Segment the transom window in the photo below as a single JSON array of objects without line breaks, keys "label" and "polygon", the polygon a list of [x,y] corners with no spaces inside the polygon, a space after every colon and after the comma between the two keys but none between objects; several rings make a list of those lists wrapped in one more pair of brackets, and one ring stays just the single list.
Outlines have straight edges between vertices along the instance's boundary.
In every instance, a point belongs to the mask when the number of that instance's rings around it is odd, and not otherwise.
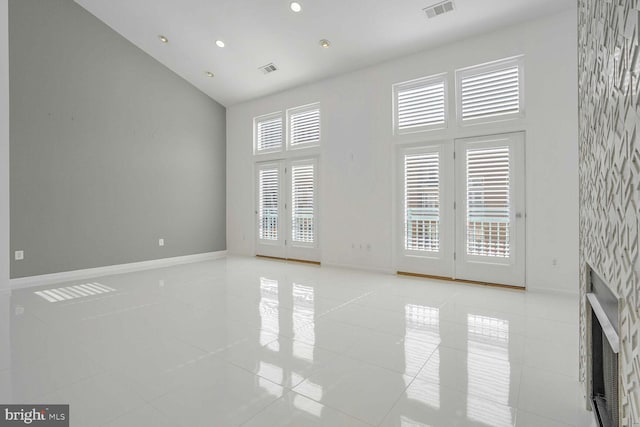
[{"label": "transom window", "polygon": [[393,85],[394,97],[394,130],[396,134],[401,134],[433,129],[441,129],[446,127],[447,110],[446,91],[447,83],[445,74],[433,76]]},{"label": "transom window", "polygon": [[445,73],[393,84],[393,133],[397,135],[448,128],[449,101],[456,105],[457,125],[462,126],[515,119],[524,117],[524,55],[455,70],[455,99],[448,89],[449,74]]},{"label": "transom window", "polygon": [[523,75],[523,57],[517,57],[498,61],[488,64],[463,69],[456,72],[456,89],[458,120],[463,125],[483,122],[496,121],[522,117],[524,112]]},{"label": "transom window", "polygon": [[254,121],[254,128],[255,152],[258,153],[272,152],[281,150],[283,146],[283,117],[281,112],[278,112],[255,118]]},{"label": "transom window", "polygon": [[288,123],[288,144],[289,148],[297,148],[306,147],[319,144],[321,135],[320,124],[320,110],[318,104],[310,104],[312,105],[294,108],[287,111]]},{"label": "transom window", "polygon": [[321,143],[321,116],[320,107],[318,103],[287,109],[286,114],[281,111],[259,116],[254,118],[254,154],[267,154],[317,146]]}]

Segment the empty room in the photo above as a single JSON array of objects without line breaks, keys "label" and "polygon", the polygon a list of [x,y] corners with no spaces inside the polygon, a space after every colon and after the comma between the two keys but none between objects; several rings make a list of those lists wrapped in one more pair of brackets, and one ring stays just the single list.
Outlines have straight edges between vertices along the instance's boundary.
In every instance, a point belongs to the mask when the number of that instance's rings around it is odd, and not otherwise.
[{"label": "empty room", "polygon": [[156,0],[0,0],[0,426],[211,427],[640,427],[640,14],[637,0]]}]

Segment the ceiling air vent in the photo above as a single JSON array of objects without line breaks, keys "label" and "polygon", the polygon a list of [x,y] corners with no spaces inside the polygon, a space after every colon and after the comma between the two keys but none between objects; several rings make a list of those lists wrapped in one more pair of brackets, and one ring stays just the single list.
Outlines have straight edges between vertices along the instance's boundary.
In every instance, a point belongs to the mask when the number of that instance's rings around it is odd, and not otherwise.
[{"label": "ceiling air vent", "polygon": [[278,70],[278,68],[273,63],[269,63],[269,64],[259,67],[259,71],[260,69],[263,73],[264,74],[268,74]]},{"label": "ceiling air vent", "polygon": [[445,1],[439,2],[423,9],[425,12],[428,18],[432,18],[454,10],[454,5],[453,0],[447,0]]}]

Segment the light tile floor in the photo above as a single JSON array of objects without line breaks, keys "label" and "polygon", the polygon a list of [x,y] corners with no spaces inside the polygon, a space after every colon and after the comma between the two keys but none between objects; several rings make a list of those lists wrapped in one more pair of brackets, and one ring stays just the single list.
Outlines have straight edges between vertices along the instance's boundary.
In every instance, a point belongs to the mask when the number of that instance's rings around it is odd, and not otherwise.
[{"label": "light tile floor", "polygon": [[0,300],[0,315],[9,320],[0,336],[0,403],[70,403],[72,426],[297,426],[404,426],[497,426],[538,427],[590,425],[578,381],[578,306],[577,297],[507,290],[249,258],[219,260],[16,291]]}]

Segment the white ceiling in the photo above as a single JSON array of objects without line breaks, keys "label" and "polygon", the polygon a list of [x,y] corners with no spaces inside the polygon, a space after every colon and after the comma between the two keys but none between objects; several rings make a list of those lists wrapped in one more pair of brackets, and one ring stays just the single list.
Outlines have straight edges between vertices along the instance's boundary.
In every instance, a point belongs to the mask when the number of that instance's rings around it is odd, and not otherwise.
[{"label": "white ceiling", "polygon": [[[221,104],[228,106],[313,81],[343,73],[500,27],[575,7],[575,0],[455,0],[456,11],[428,20],[422,9],[439,0],[299,0],[303,7],[302,13],[292,13],[289,0],[143,0],[75,0],[82,6],[126,38]],[[265,76],[257,67],[274,62],[280,70]],[[319,39],[331,40],[331,47],[325,50],[319,46]],[[157,37],[162,34],[169,38],[169,43],[163,45]],[[217,48],[214,42],[219,39],[227,43],[225,48]],[[215,78],[206,77],[205,71],[214,72]]]}]

